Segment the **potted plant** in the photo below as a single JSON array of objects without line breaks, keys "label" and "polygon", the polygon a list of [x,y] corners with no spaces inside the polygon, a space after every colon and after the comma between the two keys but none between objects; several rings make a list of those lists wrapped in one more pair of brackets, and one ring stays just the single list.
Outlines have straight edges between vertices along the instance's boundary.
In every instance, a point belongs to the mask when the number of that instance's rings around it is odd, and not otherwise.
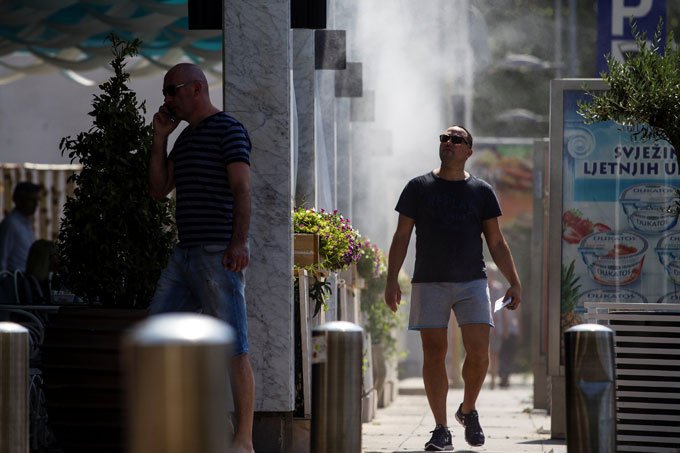
[{"label": "potted plant", "polygon": [[331,287],[326,278],[330,273],[344,270],[359,259],[361,246],[361,238],[358,232],[351,226],[349,219],[345,219],[338,211],[328,212],[322,209],[318,211],[301,207],[293,211],[293,230],[296,235],[300,234],[313,235],[312,245],[318,240],[318,260],[304,261],[295,261],[294,268],[296,277],[294,282],[295,362],[295,377],[296,395],[294,415],[298,417],[304,417],[304,398],[302,356],[303,352],[302,343],[301,324],[298,271],[302,269],[306,270],[310,278],[309,291],[309,297],[314,303],[314,316],[318,315],[321,309],[325,307],[331,293]]},{"label": "potted plant", "polygon": [[62,152],[82,164],[82,170],[69,179],[75,183],[74,195],[67,199],[57,242],[60,265],[60,276],[65,286],[85,302],[80,307],[62,307],[46,327],[43,363],[47,404],[51,424],[60,445],[68,451],[122,451],[122,426],[118,352],[119,337],[123,330],[144,316],[161,270],[166,264],[175,236],[170,202],[156,202],[149,196],[147,167],[152,135],[151,126],[144,121],[145,105],[128,86],[129,74],[125,72],[125,60],[136,55],[141,41],[128,42],[109,34],[113,55],[111,66],[115,74],[99,87],[102,93],[95,94],[90,115],[93,119],[92,127],[74,138],[64,137],[59,145]]},{"label": "potted plant", "polygon": [[[398,353],[394,331],[402,326],[402,320],[398,314],[392,312],[384,301],[384,293],[387,277],[387,264],[385,256],[381,249],[365,239],[361,251],[361,255],[357,265],[358,275],[365,280],[365,287],[362,291],[361,298],[361,310],[364,316],[364,328],[370,333],[373,363],[373,384],[377,391],[379,407],[384,407],[390,399],[385,397],[385,385],[388,368],[395,368]],[[410,288],[410,283],[400,275],[400,287],[407,289]]]},{"label": "potted plant", "polygon": [[310,286],[310,298],[315,301],[314,315],[316,316],[325,304],[330,293],[330,286],[325,278],[328,272],[335,272],[345,270],[352,264],[359,260],[362,243],[360,234],[352,226],[349,219],[344,218],[338,211],[328,212],[323,209],[319,210],[304,208],[298,208],[293,213],[293,227],[296,234],[302,233],[318,235],[319,241],[319,248],[320,262],[304,265],[295,264],[295,269],[306,269],[312,278]]}]

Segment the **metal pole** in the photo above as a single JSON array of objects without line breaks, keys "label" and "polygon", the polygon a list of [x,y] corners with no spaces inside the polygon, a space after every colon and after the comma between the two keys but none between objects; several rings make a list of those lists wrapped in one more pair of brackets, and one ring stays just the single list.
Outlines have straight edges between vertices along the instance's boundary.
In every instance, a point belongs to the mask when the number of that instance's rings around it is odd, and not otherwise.
[{"label": "metal pole", "polygon": [[28,453],[29,448],[29,331],[19,324],[8,322],[0,322],[0,453]]},{"label": "metal pole", "polygon": [[343,321],[337,321],[324,324],[314,329],[312,336],[312,409],[311,436],[311,451],[315,453],[359,453],[361,449],[361,420],[363,329],[358,325]]},{"label": "metal pole", "polygon": [[562,77],[562,69],[563,65],[562,58],[562,22],[563,24],[562,15],[562,0],[555,0],[554,9],[555,7],[555,53],[554,58],[555,74],[555,78],[558,79]]},{"label": "metal pole", "polygon": [[612,453],[616,451],[616,418],[614,334],[612,330],[604,326],[596,324],[582,324],[571,328],[565,332],[566,409],[567,421],[567,451],[576,453]]},{"label": "metal pole", "polygon": [[222,321],[205,315],[178,313],[169,313],[150,317],[126,334],[123,340],[123,367],[126,377],[127,402],[128,452],[134,453],[223,453],[228,450],[231,443],[231,428],[229,424],[230,389],[229,380],[229,366],[234,335],[232,328]]}]

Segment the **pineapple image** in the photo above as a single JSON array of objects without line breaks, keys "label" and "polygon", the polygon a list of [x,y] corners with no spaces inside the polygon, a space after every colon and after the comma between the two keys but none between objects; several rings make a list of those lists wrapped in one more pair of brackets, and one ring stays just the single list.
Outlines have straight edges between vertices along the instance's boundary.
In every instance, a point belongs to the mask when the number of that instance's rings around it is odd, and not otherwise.
[{"label": "pineapple image", "polygon": [[581,285],[579,283],[580,277],[576,276],[574,272],[575,265],[575,261],[572,260],[568,267],[561,265],[561,299],[560,320],[561,322],[560,337],[561,362],[563,362],[565,356],[564,345],[564,332],[570,328],[582,322],[581,317],[574,311],[577,301],[577,296],[580,292]]},{"label": "pineapple image", "polygon": [[581,285],[579,283],[580,278],[574,274],[575,263],[573,260],[567,268],[562,264],[561,273],[561,334],[562,334],[571,327],[581,323],[582,321],[579,315],[573,312],[577,302],[577,296],[580,292]]}]

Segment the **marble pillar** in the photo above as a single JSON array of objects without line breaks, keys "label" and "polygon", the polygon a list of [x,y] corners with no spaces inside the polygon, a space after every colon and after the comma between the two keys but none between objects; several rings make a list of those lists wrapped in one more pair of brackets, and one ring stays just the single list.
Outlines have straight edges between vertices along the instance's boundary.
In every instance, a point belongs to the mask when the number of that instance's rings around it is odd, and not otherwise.
[{"label": "marble pillar", "polygon": [[317,207],[316,186],[315,120],[315,85],[316,80],[315,73],[314,30],[304,29],[293,29],[292,33],[293,47],[293,80],[297,117],[297,171],[295,185],[295,206]]},{"label": "marble pillar", "polygon": [[317,184],[318,193],[325,195],[318,197],[319,207],[331,211],[337,208],[337,201],[336,182],[337,178],[336,143],[335,99],[334,92],[335,82],[333,70],[317,70],[317,100],[319,109],[317,113],[319,117],[321,126],[317,134],[317,152],[323,154],[318,161],[317,173],[318,177]]},{"label": "marble pillar", "polygon": [[342,213],[345,218],[353,219],[352,204],[352,156],[351,143],[350,104],[349,98],[336,98],[336,144],[337,148],[336,155],[336,185],[337,209]]},{"label": "marble pillar", "polygon": [[294,407],[294,372],[292,242],[291,210],[292,206],[292,175],[290,134],[290,0],[262,0],[234,1],[224,0],[224,108],[242,122],[249,131],[253,147],[251,158],[252,180],[252,216],[250,232],[251,262],[246,274],[246,293],[248,308],[250,355],[255,375],[256,393],[255,412],[291,412]]}]

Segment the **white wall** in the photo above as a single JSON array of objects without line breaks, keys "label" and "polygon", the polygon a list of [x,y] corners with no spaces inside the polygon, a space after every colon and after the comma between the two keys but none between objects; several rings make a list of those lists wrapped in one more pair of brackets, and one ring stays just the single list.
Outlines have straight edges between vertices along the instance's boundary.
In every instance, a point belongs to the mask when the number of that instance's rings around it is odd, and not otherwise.
[{"label": "white wall", "polygon": [[[59,148],[59,143],[64,136],[74,136],[81,132],[88,131],[92,125],[92,118],[88,114],[92,109],[93,95],[102,91],[96,86],[110,78],[111,72],[102,70],[86,74],[88,78],[97,78],[97,84],[91,87],[82,86],[69,79],[57,70],[48,74],[28,76],[6,85],[0,85],[0,162],[8,163],[69,163],[68,156],[62,157]],[[156,75],[136,78],[132,77],[129,86],[137,92],[138,101],[147,100],[147,121],[163,102],[161,91],[164,73],[159,71]],[[221,82],[217,81],[211,88],[211,95],[214,105],[222,107]],[[174,134],[179,134],[180,127]]]}]

